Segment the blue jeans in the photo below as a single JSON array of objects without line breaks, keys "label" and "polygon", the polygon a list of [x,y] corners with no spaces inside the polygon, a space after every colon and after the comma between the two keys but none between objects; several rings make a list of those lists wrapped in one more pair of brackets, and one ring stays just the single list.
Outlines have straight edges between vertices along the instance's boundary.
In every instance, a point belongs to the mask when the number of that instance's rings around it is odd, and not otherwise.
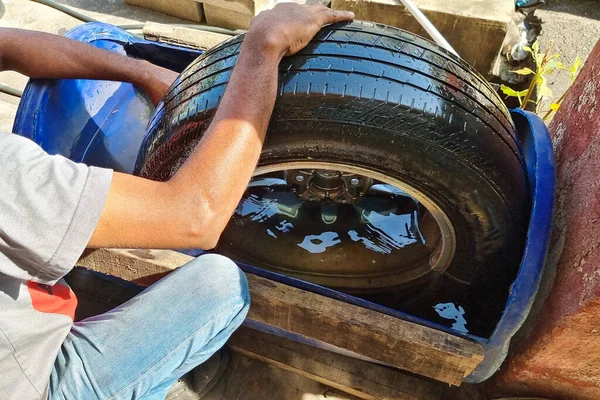
[{"label": "blue jeans", "polygon": [[224,345],[232,333],[241,325],[248,311],[250,301],[246,277],[233,262],[222,256],[212,254],[201,256],[170,274],[127,302],[104,314],[75,323],[60,350],[50,379],[49,399],[164,399],[171,385],[181,376],[203,362]]}]

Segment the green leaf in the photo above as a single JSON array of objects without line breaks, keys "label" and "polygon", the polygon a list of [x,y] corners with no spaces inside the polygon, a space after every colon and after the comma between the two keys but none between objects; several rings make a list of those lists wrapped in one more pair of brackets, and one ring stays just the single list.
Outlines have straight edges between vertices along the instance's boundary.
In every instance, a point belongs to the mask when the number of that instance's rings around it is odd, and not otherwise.
[{"label": "green leaf", "polygon": [[541,68],[541,64],[543,60],[544,56],[543,54],[540,54],[540,46],[539,41],[536,40],[533,44],[532,47],[532,55],[535,62],[538,70]]},{"label": "green leaf", "polygon": [[570,69],[571,77],[571,83],[572,85],[582,65],[582,61],[580,57],[578,55]]},{"label": "green leaf", "polygon": [[514,70],[510,72],[512,72],[521,75],[526,75],[535,74],[535,72],[529,68],[525,68],[527,67],[518,70]]},{"label": "green leaf", "polygon": [[501,84],[500,87],[501,91],[506,95],[510,97],[516,97],[520,100],[522,99],[521,98],[527,95],[528,90],[516,91],[513,89],[505,85]]},{"label": "green leaf", "polygon": [[573,74],[577,73],[580,68],[582,65],[582,61],[580,57],[578,55],[570,69]]},{"label": "green leaf", "polygon": [[548,61],[544,70],[543,74],[550,74],[555,71],[554,70],[558,68],[563,69],[565,69],[564,65],[557,59],[554,58],[549,61]]},{"label": "green leaf", "polygon": [[538,91],[538,99],[539,99],[552,96],[552,92],[550,88],[547,85],[545,77],[542,76],[539,82]]}]

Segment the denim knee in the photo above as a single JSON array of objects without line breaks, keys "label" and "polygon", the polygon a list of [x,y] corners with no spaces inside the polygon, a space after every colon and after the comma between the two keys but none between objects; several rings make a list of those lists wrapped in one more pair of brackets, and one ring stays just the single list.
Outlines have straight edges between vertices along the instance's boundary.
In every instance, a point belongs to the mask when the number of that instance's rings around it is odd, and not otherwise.
[{"label": "denim knee", "polygon": [[186,274],[190,284],[194,284],[198,286],[197,290],[202,290],[208,287],[215,288],[214,292],[210,294],[216,302],[220,300],[227,303],[235,302],[241,308],[247,308],[250,303],[250,299],[247,279],[245,275],[235,263],[227,257],[217,254],[206,254],[198,257],[190,262],[186,267]]}]

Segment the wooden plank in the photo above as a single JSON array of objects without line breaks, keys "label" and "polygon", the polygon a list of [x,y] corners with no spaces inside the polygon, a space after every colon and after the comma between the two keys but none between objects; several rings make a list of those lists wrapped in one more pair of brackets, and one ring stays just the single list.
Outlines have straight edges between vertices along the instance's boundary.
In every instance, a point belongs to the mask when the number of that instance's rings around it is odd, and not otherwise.
[{"label": "wooden plank", "polygon": [[150,22],[146,22],[143,28],[144,39],[197,49],[207,50],[230,38],[232,36],[223,34],[182,27],[162,24]]},{"label": "wooden plank", "polygon": [[[248,274],[252,305],[247,319],[256,326],[264,325],[300,336],[330,350],[356,356],[399,368],[457,386],[483,359],[483,352],[480,344],[433,329],[269,280],[252,274]],[[161,250],[125,250],[103,249],[94,251],[81,258],[78,265],[126,279],[148,284],[193,258],[176,252]]]},{"label": "wooden plank", "polygon": [[443,385],[408,375],[396,370],[365,361],[321,350],[311,346],[294,342],[290,340],[260,332],[243,326],[232,337],[228,343],[231,349],[247,357],[256,359],[319,382],[362,399],[371,400],[379,399],[392,400],[438,400],[442,397]]},{"label": "wooden plank", "polygon": [[168,15],[200,23],[204,22],[204,14],[202,5],[192,0],[125,0],[126,3],[132,5],[148,9]]}]

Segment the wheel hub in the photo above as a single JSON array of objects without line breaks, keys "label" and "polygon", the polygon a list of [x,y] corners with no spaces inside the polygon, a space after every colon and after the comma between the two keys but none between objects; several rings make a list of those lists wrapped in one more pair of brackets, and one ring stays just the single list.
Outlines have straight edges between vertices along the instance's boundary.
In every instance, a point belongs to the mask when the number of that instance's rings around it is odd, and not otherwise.
[{"label": "wheel hub", "polygon": [[340,204],[349,204],[354,203],[362,197],[372,184],[373,180],[356,174],[333,170],[300,169],[285,171],[285,178],[288,183],[290,190],[302,199],[308,201],[328,201]]}]

